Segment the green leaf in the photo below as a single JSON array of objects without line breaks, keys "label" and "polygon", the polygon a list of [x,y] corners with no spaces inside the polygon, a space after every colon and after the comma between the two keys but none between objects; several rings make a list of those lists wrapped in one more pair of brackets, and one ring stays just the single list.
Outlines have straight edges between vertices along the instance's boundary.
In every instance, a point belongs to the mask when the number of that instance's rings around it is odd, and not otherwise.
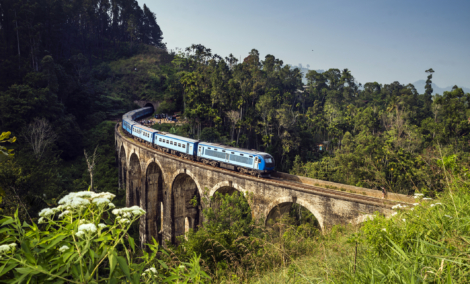
[{"label": "green leaf", "polygon": [[0,279],[1,277],[1,276],[5,274],[9,271],[17,266],[17,263],[13,263],[8,266],[7,265],[9,261],[7,261],[0,269]]},{"label": "green leaf", "polygon": [[132,249],[133,252],[135,252],[135,243],[133,238],[129,236],[128,240]]},{"label": "green leaf", "polygon": [[168,267],[164,261],[157,259],[157,260],[163,268],[168,269]]},{"label": "green leaf", "polygon": [[126,276],[129,281],[131,281],[131,278],[129,268],[127,264],[126,259],[124,257],[118,256],[117,258],[117,262],[118,262],[121,269]]},{"label": "green leaf", "polygon": [[10,217],[6,217],[8,218],[5,218],[0,221],[2,224],[2,226],[8,225],[14,222],[14,219]]},{"label": "green leaf", "polygon": [[51,242],[48,246],[41,250],[39,253],[42,253],[48,250],[52,247],[54,246],[68,236],[66,235],[58,235],[55,239],[55,240]]},{"label": "green leaf", "polygon": [[40,271],[29,268],[25,267],[27,268],[16,268],[15,270],[19,272],[21,274],[37,274],[41,273]]},{"label": "green leaf", "polygon": [[29,244],[27,239],[21,243],[21,246],[23,250],[25,256],[28,261],[33,264],[36,265],[36,260],[33,256],[30,249]]},{"label": "green leaf", "polygon": [[110,270],[110,276],[112,275],[116,266],[117,262],[117,257],[115,251],[113,250],[110,254],[108,258],[109,258]]}]

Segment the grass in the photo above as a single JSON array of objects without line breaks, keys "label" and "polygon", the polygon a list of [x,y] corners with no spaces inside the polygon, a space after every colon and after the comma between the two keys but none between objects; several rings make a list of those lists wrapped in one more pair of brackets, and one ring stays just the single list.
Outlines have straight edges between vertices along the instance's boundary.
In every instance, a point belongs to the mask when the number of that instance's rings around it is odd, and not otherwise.
[{"label": "grass", "polygon": [[[259,275],[246,281],[246,283],[470,283],[470,197],[468,182],[454,178],[449,184],[449,188],[437,200],[419,201],[419,205],[409,208],[399,209],[395,215],[389,218],[377,215],[374,219],[366,222],[360,227],[349,226],[338,229],[339,227],[318,239],[316,243],[312,242],[308,254],[293,260],[287,265]],[[357,244],[357,262],[355,266],[356,242]]]}]

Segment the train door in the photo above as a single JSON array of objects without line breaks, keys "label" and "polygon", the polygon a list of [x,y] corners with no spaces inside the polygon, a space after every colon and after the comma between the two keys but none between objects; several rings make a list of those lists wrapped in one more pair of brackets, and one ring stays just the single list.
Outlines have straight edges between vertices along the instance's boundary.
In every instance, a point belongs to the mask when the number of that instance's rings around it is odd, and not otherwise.
[{"label": "train door", "polygon": [[[186,154],[187,154],[191,153],[189,147],[189,143],[186,143],[186,152],[185,150]],[[191,148],[192,150],[192,145]]]},{"label": "train door", "polygon": [[225,162],[228,163],[229,163],[229,153],[225,153]]},{"label": "train door", "polygon": [[259,166],[260,161],[258,157],[255,157],[254,169],[258,169],[258,164]]}]

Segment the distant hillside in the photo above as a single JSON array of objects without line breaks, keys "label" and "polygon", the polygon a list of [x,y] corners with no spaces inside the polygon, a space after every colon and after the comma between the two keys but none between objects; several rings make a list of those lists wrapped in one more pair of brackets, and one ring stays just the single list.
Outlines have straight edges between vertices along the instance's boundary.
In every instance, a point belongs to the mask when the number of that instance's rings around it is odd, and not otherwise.
[{"label": "distant hillside", "polygon": [[[451,91],[453,86],[449,86],[444,88],[442,88],[433,83],[432,82],[433,94],[438,94],[442,95],[445,91]],[[418,93],[423,94],[425,90],[425,80],[420,80],[413,83],[412,83],[415,87],[418,92]],[[461,86],[457,86],[461,88],[462,88],[465,93],[470,93],[470,88],[463,87]]]}]

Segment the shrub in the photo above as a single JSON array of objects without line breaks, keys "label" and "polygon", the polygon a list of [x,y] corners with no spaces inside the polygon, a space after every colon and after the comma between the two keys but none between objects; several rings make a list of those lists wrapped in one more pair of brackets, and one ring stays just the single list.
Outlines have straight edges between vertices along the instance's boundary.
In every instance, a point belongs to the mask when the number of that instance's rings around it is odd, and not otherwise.
[{"label": "shrub", "polygon": [[171,269],[161,260],[156,259],[158,245],[153,239],[153,244],[145,245],[149,252],[136,248],[134,239],[127,234],[131,224],[140,218],[146,212],[138,206],[116,209],[111,201],[115,195],[108,193],[95,193],[91,191],[83,191],[69,194],[61,199],[58,207],[43,209],[39,214],[40,218],[38,223],[43,225],[21,223],[17,213],[12,217],[5,217],[0,221],[0,277],[7,283],[20,283],[24,282],[39,283],[150,283],[178,280],[198,282],[208,277],[199,268],[199,258],[195,256],[187,263]]}]

